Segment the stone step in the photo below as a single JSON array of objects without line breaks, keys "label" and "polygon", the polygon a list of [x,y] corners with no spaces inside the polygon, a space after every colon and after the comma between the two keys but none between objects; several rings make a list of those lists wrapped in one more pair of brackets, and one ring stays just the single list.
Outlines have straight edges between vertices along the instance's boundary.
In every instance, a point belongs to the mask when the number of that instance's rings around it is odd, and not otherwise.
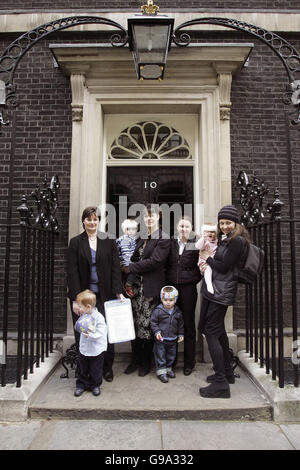
[{"label": "stone step", "polygon": [[200,420],[272,420],[272,408],[270,404],[253,383],[240,368],[237,372],[241,375],[231,387],[231,399],[212,399],[202,398],[199,394],[199,387],[207,386],[206,377],[212,373],[211,365],[206,363],[197,363],[195,370],[190,376],[184,376],[182,368],[179,364],[176,370],[176,379],[170,379],[168,384],[161,383],[156,376],[154,370],[145,377],[139,377],[137,372],[130,375],[123,374],[127,363],[117,362],[114,365],[114,380],[110,383],[104,381],[101,387],[101,395],[97,397],[93,396],[91,392],[86,392],[80,397],[74,397],[75,381],[74,370],[70,370],[69,379],[61,379],[60,375],[65,371],[60,365],[48,380],[39,390],[29,406],[29,416],[33,419],[86,419],[117,420],[121,419],[132,420],[175,419]]}]

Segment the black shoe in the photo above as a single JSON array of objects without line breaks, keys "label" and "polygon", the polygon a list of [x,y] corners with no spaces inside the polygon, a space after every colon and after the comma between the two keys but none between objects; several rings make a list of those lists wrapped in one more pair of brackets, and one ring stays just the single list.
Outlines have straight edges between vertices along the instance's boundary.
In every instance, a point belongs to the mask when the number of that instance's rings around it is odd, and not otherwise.
[{"label": "black shoe", "polygon": [[158,376],[159,380],[164,383],[168,383],[169,380],[166,374],[162,374]]},{"label": "black shoe", "polygon": [[75,397],[77,397],[81,396],[84,392],[85,390],[80,388],[76,388],[74,394]]},{"label": "black shoe", "polygon": [[214,382],[209,385],[209,386],[202,388],[199,389],[199,392],[202,397],[207,398],[230,398],[230,389],[228,383],[222,383]]},{"label": "black shoe", "polygon": [[176,377],[176,373],[172,370],[171,370],[167,372],[167,376],[172,379]]},{"label": "black shoe", "polygon": [[134,361],[130,363],[127,367],[124,372],[126,374],[130,374],[134,372],[138,369],[138,364]]},{"label": "black shoe", "polygon": [[149,375],[150,369],[149,367],[145,367],[141,366],[143,367],[139,367],[139,370],[138,375],[141,377],[143,377],[147,375],[148,373]]},{"label": "black shoe", "polygon": [[112,382],[113,380],[113,372],[111,371],[106,371],[103,375],[104,379],[108,382]]},{"label": "black shoe", "polygon": [[94,387],[92,390],[92,394],[95,396],[99,396],[101,393],[100,387]]},{"label": "black shoe", "polygon": [[[212,383],[215,382],[216,378],[216,374],[215,374],[208,376],[206,379],[208,383]],[[233,375],[227,376],[226,374],[226,378],[229,384],[234,384],[235,382],[235,376]]]},{"label": "black shoe", "polygon": [[193,368],[184,368],[184,375],[186,376],[190,375],[193,371]]}]

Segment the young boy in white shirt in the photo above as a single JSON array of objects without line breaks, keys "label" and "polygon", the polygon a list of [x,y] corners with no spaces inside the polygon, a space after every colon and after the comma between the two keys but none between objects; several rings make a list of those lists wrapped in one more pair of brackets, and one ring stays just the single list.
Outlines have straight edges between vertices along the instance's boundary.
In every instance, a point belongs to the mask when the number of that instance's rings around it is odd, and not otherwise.
[{"label": "young boy in white shirt", "polygon": [[79,352],[77,361],[78,369],[78,376],[76,382],[76,388],[74,394],[77,398],[86,390],[91,390],[94,396],[100,395],[100,387],[102,383],[104,353],[107,349],[107,329],[104,317],[96,308],[96,295],[91,290],[85,290],[77,295],[76,300],[78,307],[80,317],[77,321],[74,327],[80,334]]}]

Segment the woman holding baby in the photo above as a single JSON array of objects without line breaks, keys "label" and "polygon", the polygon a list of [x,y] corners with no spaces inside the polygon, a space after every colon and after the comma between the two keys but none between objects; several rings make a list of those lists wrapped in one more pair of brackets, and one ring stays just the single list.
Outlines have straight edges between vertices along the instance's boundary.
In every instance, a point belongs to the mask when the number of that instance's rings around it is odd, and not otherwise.
[{"label": "woman holding baby", "polygon": [[167,283],[177,288],[179,294],[177,304],[182,312],[184,320],[184,375],[190,375],[195,367],[196,344],[195,311],[197,299],[197,283],[201,280],[202,276],[198,267],[198,262],[199,252],[195,245],[197,238],[193,231],[192,220],[187,216],[183,216],[178,220],[176,228],[177,233],[171,240],[170,250],[167,265],[167,274],[166,272]]}]

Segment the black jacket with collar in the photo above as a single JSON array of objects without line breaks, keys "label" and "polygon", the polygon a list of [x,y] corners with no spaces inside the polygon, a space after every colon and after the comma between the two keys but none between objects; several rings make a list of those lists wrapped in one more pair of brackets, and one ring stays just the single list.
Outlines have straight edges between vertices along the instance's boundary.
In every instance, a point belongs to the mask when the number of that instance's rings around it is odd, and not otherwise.
[{"label": "black jacket with collar", "polygon": [[184,336],[184,323],[182,314],[179,308],[175,303],[174,309],[172,314],[169,313],[167,309],[164,308],[163,304],[159,304],[152,313],[150,322],[152,331],[155,336],[159,331],[163,337],[173,337]]},{"label": "black jacket with collar", "polygon": [[199,251],[195,247],[195,243],[198,239],[193,233],[183,251],[182,255],[179,255],[179,251],[178,238],[171,238],[171,245],[169,255],[167,262],[167,280],[168,284],[175,285],[194,283],[198,283],[202,278],[198,265]]},{"label": "black jacket with collar", "polygon": [[203,282],[201,292],[203,297],[216,303],[229,306],[234,304],[236,297],[238,285],[238,273],[239,269],[243,264],[245,259],[247,244],[245,237],[237,236],[231,240],[229,237],[219,241],[217,250],[213,258],[208,256],[206,263],[212,268],[212,282],[214,290],[213,294],[208,292],[205,281]]},{"label": "black jacket with collar", "polygon": [[139,260],[139,249],[144,244],[145,240],[141,238],[138,239],[136,243],[136,248],[131,258],[131,262],[129,265],[129,272],[143,276],[144,297],[156,297],[160,295],[160,290],[165,284],[165,275],[166,263],[170,247],[170,240],[167,234],[163,232],[160,229],[155,232],[146,240],[146,244],[144,248],[142,258]]},{"label": "black jacket with collar", "polygon": [[[101,303],[101,308],[103,309],[105,301],[115,299],[117,294],[122,293],[121,273],[120,266],[120,261],[115,240],[111,239],[103,232],[98,232],[96,256],[96,268],[99,281],[99,288]],[[68,295],[71,301],[75,300],[78,293],[89,288],[90,282],[91,269],[92,259],[87,232],[84,232],[79,235],[72,238],[69,245],[67,257],[67,273]]]}]

